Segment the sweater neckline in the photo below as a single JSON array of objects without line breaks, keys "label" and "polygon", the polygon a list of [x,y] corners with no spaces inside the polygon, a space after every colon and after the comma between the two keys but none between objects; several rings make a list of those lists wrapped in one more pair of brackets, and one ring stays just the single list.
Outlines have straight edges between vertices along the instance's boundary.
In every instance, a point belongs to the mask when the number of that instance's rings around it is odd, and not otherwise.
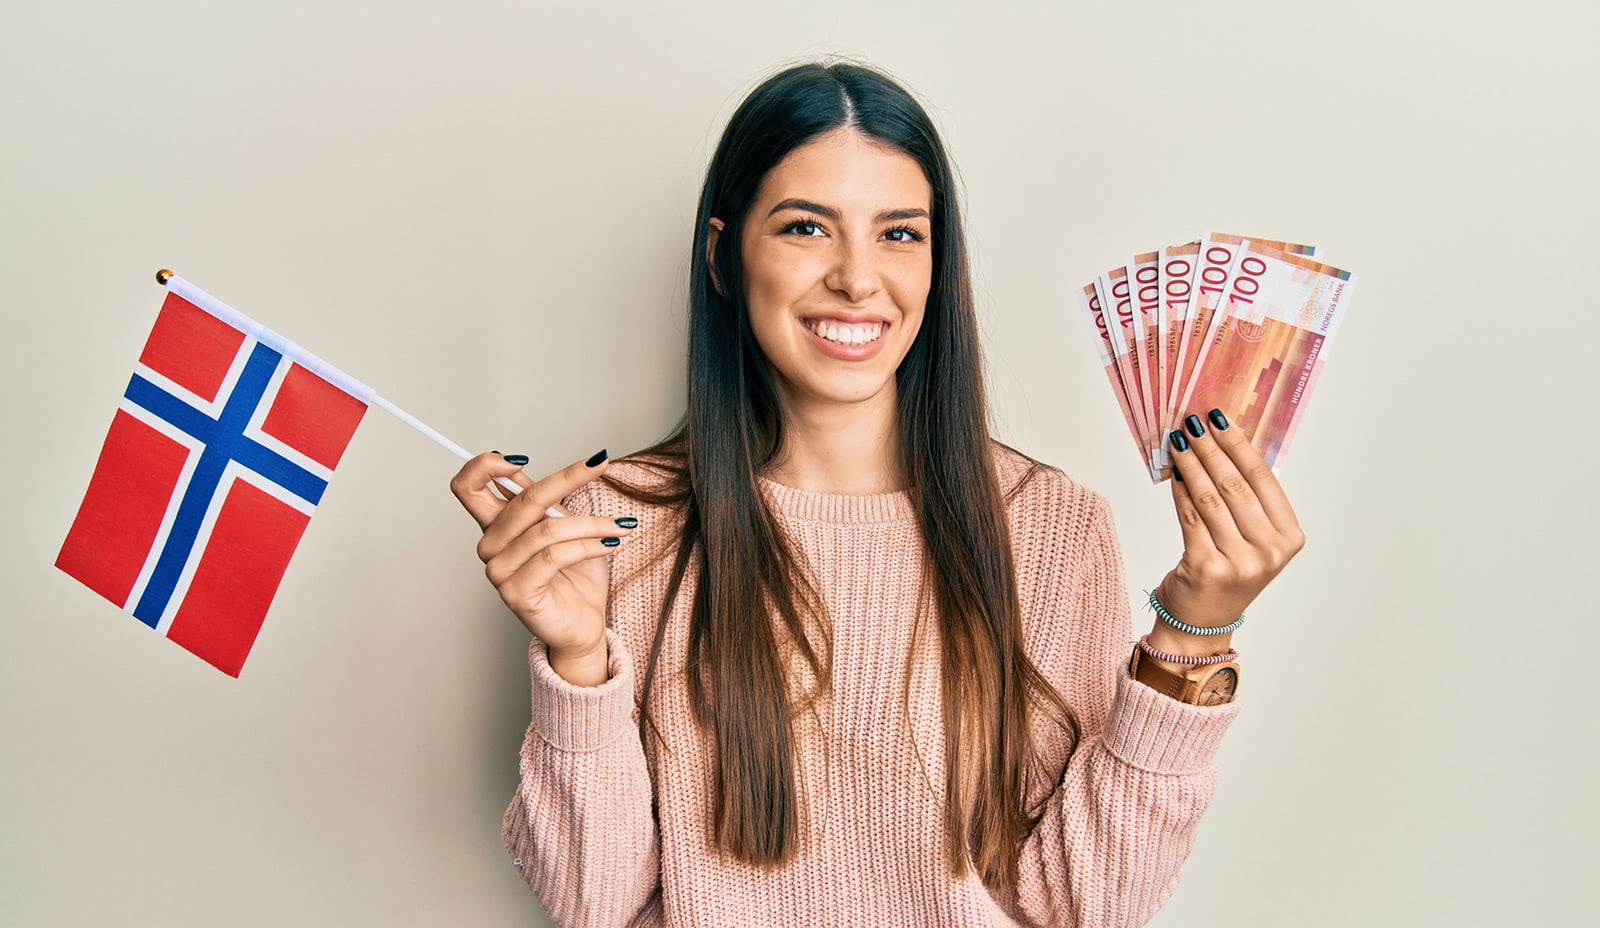
[{"label": "sweater neckline", "polygon": [[904,490],[862,495],[838,494],[804,490],[784,485],[760,475],[759,483],[775,512],[791,518],[830,523],[849,524],[915,522],[915,513],[908,493]]}]

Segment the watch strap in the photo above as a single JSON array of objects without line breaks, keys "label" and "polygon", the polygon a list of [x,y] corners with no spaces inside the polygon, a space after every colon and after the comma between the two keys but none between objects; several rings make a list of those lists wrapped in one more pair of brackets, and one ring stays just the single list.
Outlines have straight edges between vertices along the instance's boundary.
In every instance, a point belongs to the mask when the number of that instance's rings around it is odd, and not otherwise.
[{"label": "watch strap", "polygon": [[1136,643],[1130,656],[1129,673],[1133,679],[1173,699],[1190,704],[1198,704],[1201,684],[1208,677],[1223,667],[1231,667],[1237,674],[1237,664],[1232,662],[1195,666],[1182,673],[1172,671],[1148,657]]}]

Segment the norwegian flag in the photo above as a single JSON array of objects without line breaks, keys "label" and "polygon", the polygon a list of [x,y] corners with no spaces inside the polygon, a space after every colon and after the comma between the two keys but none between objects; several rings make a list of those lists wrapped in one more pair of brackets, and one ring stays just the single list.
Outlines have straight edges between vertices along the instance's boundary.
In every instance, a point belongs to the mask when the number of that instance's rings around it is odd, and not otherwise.
[{"label": "norwegian flag", "polygon": [[291,557],[373,395],[372,391],[177,277],[169,279],[168,294],[110,428],[82,504],[55,565],[143,622],[228,674],[237,678]]}]

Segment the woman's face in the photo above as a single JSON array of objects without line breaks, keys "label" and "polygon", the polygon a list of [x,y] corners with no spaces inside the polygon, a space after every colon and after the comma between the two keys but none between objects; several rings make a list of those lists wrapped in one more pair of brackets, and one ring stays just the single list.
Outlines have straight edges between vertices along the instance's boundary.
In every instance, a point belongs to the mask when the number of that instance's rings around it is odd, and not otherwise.
[{"label": "woman's face", "polygon": [[894,400],[894,374],[918,334],[932,280],[931,188],[919,164],[908,155],[851,130],[841,128],[790,152],[766,177],[747,216],[742,236],[743,275],[751,326],[789,407]]}]

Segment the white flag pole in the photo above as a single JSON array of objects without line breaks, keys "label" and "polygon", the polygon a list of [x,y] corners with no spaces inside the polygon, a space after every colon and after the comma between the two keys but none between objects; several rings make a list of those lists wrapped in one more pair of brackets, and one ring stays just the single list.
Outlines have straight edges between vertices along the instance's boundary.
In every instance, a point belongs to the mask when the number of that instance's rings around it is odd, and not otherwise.
[{"label": "white flag pole", "polygon": [[[469,460],[473,455],[463,447],[454,442],[380,395],[372,394],[371,399],[372,404],[378,406],[447,449],[463,460]],[[514,495],[519,494],[523,488],[507,477],[495,477],[494,481]],[[553,517],[562,517],[566,515],[552,506],[547,508],[546,515]]]},{"label": "white flag pole", "polygon": [[[365,403],[380,407],[465,461],[474,456],[464,448],[378,394],[373,389],[322,360],[300,346],[239,312],[166,268],[156,272],[156,281],[172,292],[260,342],[270,347]],[[507,477],[495,477],[493,481],[513,495],[519,494],[523,488]],[[548,516],[561,517],[565,514],[552,506],[545,511]]]}]

